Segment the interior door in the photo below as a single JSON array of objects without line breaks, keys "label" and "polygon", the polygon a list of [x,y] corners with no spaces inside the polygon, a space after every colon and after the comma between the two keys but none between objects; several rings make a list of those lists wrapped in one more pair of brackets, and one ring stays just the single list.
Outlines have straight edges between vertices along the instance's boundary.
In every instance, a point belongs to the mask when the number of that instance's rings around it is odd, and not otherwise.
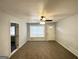
[{"label": "interior door", "polygon": [[49,24],[46,24],[46,40],[55,40],[55,25],[51,23],[47,23]]},{"label": "interior door", "polygon": [[19,45],[19,24],[16,24],[16,46],[18,49]]}]

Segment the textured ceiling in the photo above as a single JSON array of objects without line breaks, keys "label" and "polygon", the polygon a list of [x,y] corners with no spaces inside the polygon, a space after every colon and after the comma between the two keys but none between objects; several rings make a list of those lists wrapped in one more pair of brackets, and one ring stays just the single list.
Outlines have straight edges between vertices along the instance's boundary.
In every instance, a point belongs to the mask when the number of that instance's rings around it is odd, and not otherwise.
[{"label": "textured ceiling", "polygon": [[16,17],[21,19],[25,19],[26,21],[30,20],[28,21],[39,21],[41,15],[43,15],[47,17],[49,19],[54,19],[52,20],[56,21],[63,18],[67,17],[76,13],[77,13],[77,0],[0,0],[0,10],[9,14]]}]

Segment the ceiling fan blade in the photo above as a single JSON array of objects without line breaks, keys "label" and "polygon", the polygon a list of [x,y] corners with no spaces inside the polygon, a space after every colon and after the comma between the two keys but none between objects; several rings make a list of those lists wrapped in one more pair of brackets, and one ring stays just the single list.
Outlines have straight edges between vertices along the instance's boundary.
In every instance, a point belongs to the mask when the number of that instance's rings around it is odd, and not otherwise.
[{"label": "ceiling fan blade", "polygon": [[47,21],[54,21],[52,20],[44,20]]}]

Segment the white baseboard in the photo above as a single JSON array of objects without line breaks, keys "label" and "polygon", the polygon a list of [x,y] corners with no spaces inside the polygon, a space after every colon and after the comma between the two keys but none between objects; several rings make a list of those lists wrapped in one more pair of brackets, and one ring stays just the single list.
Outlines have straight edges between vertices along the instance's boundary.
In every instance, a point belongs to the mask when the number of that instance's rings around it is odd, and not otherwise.
[{"label": "white baseboard", "polygon": [[73,48],[71,47],[67,47],[66,45],[61,42],[56,40],[57,42],[65,48],[76,56],[78,56],[78,51],[77,51]]},{"label": "white baseboard", "polygon": [[9,58],[19,49],[20,48],[15,49],[10,55]]},{"label": "white baseboard", "polygon": [[30,41],[39,41],[37,42],[42,41],[56,41],[54,40],[27,40]]},{"label": "white baseboard", "polygon": [[27,40],[22,46],[14,50],[9,56],[9,58],[17,51],[27,42]]}]

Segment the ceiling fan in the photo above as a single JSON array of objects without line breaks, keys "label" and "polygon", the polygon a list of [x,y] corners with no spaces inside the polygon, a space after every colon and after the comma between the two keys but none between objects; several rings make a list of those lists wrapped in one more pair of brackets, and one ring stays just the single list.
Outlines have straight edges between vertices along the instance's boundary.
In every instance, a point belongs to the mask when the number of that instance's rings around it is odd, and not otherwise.
[{"label": "ceiling fan", "polygon": [[45,16],[41,16],[40,23],[41,24],[45,24],[45,22],[50,22],[54,20],[47,19]]}]

